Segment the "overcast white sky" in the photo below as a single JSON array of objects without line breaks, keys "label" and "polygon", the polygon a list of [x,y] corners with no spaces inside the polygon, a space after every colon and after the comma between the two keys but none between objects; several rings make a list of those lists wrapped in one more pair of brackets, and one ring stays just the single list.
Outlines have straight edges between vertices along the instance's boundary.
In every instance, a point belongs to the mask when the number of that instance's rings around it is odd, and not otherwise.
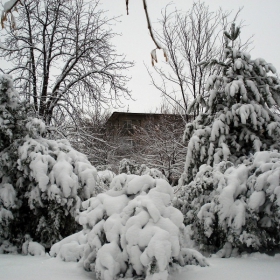
[{"label": "overcast white sky", "polygon": [[[108,15],[113,16],[122,15],[121,22],[116,25],[115,30],[122,33],[122,37],[118,37],[115,42],[118,48],[119,52],[126,54],[128,59],[135,61],[135,66],[130,72],[132,78],[129,84],[135,102],[131,101],[127,102],[130,112],[150,112],[160,105],[161,101],[160,93],[152,86],[144,64],[151,65],[150,58],[150,51],[155,48],[153,43],[149,36],[143,8],[142,0],[130,0],[129,11],[129,16],[126,15],[125,0],[101,0],[102,8],[108,11]],[[209,5],[211,10],[216,11],[220,6],[224,10],[232,10],[236,12],[239,7],[244,7],[239,18],[245,20],[246,27],[242,30],[242,37],[247,38],[254,33],[254,48],[251,52],[252,58],[263,57],[267,62],[271,62],[277,69],[280,73],[280,38],[280,0],[209,0],[204,2]],[[161,16],[161,10],[169,3],[173,3],[174,8],[185,11],[189,9],[194,1],[190,0],[147,0],[149,12],[154,27],[157,27],[155,23]],[[127,111],[127,104],[124,108],[119,110]]]},{"label": "overcast white sky", "polygon": [[[126,14],[125,0],[100,0],[101,4],[101,8],[108,11],[108,17],[118,16],[122,15],[119,22],[113,27],[115,31],[123,35],[116,38],[114,42],[119,52],[127,55],[127,59],[135,62],[135,66],[129,73],[132,78],[128,85],[135,101],[124,101],[124,108],[114,109],[111,111],[126,111],[128,106],[130,112],[148,112],[153,111],[160,105],[161,101],[160,93],[152,86],[144,64],[151,66],[150,57],[151,50],[155,48],[148,31],[143,8],[142,0],[130,0],[128,17]],[[210,6],[210,10],[215,11],[220,7],[224,10],[232,10],[236,12],[238,8],[243,6],[244,8],[239,18],[245,20],[246,27],[242,31],[243,38],[247,38],[254,33],[254,48],[251,52],[252,58],[262,57],[268,62],[272,62],[280,73],[280,9],[280,0],[209,0],[205,3]],[[192,0],[147,0],[149,12],[154,28],[158,28],[156,23],[161,16],[161,11],[167,4],[172,3],[172,7],[185,11],[189,10],[193,2]],[[4,62],[0,60],[0,65]]]}]

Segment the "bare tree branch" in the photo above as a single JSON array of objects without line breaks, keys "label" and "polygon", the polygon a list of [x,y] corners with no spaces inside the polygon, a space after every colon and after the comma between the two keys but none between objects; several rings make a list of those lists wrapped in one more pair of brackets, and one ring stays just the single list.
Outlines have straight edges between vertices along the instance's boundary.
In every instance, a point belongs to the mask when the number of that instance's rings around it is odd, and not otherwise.
[{"label": "bare tree branch", "polygon": [[[167,50],[169,59],[166,63],[147,71],[152,79],[152,84],[161,92],[162,96],[169,100],[174,104],[179,104],[184,108],[186,113],[190,101],[200,95],[204,96],[204,85],[207,77],[214,72],[220,70],[216,67],[211,67],[206,69],[198,63],[212,59],[210,58],[222,57],[223,31],[229,23],[228,18],[231,12],[224,12],[220,9],[214,12],[210,11],[209,6],[202,2],[196,2],[188,12],[180,12],[176,10],[170,13],[170,4],[162,11],[162,19],[160,20],[161,30],[156,33],[158,39],[163,47]],[[238,16],[241,10],[235,15]],[[194,114],[198,114],[197,110]]]},{"label": "bare tree branch", "polygon": [[130,93],[126,86],[128,79],[125,72],[133,65],[116,53],[114,48],[111,44],[111,40],[115,35],[109,28],[108,23],[115,19],[108,19],[104,17],[104,13],[98,7],[98,0],[91,1],[90,5],[82,0],[25,0],[19,8],[18,25],[17,29],[8,28],[3,43],[0,47],[0,56],[13,63],[14,67],[5,71],[13,72],[18,88],[25,89],[25,96],[33,105],[38,115],[45,120],[47,124],[58,123],[59,114],[68,115],[72,120],[74,115],[79,119],[79,114],[84,108],[94,106],[95,103],[112,103],[119,100],[123,97],[130,98]]}]

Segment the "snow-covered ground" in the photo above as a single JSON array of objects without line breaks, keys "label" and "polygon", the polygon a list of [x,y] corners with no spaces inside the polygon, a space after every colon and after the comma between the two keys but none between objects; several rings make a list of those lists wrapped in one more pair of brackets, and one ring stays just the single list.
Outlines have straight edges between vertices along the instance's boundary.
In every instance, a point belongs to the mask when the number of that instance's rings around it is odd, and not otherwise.
[{"label": "snow-covered ground", "polygon": [[263,254],[256,253],[249,256],[244,256],[241,258],[209,258],[208,261],[210,265],[209,267],[187,266],[181,270],[182,272],[171,277],[170,276],[170,280],[186,280],[184,279],[193,280],[260,280],[280,280],[280,255],[276,255],[275,257],[271,257]]},{"label": "snow-covered ground", "polygon": [[[187,266],[179,273],[173,274],[170,278],[170,280],[206,280],[204,279],[211,280],[263,280],[267,279],[272,280],[280,280],[280,256],[279,254],[274,257],[270,257],[266,255],[257,253],[246,257],[246,255],[241,258],[232,258],[228,259],[214,258],[207,259],[210,265],[209,267]],[[78,280],[95,279],[95,278],[92,272],[86,272],[79,264],[71,262],[64,262],[56,258],[24,256],[18,255],[1,255],[0,256],[0,280],[60,280],[64,279],[71,280]]]},{"label": "snow-covered ground", "polygon": [[73,262],[64,262],[59,259],[47,257],[43,257],[37,256],[38,257],[29,256],[0,254],[0,279],[3,280],[61,280],[65,279],[70,280],[84,280],[95,279],[93,272],[86,272],[83,267]]}]

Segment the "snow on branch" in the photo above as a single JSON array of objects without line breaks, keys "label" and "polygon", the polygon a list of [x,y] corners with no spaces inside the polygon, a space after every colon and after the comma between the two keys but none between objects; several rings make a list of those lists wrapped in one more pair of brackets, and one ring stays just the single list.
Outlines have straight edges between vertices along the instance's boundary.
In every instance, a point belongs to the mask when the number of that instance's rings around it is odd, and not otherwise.
[{"label": "snow on branch", "polygon": [[7,19],[7,17],[9,13],[11,14],[12,28],[15,28],[15,22],[14,18],[12,14],[12,9],[15,8],[16,10],[16,6],[19,1],[20,3],[20,0],[10,0],[5,3],[4,2],[3,8],[4,8],[1,14],[1,25],[3,29],[4,27],[4,23]]},{"label": "snow on branch", "polygon": [[[146,0],[143,0],[143,7],[144,9],[147,22],[150,35],[152,39],[156,46],[156,47],[157,48],[151,51],[152,64],[154,67],[154,63],[157,63],[157,59],[156,50],[157,49],[162,49],[163,51],[164,56],[167,62],[168,58],[167,51],[163,48],[155,37],[152,28],[150,18],[148,12],[147,4]],[[13,30],[16,26],[16,23],[13,16],[12,11],[14,7],[16,11],[16,5],[21,2],[19,1],[21,0],[10,0],[4,4],[4,8],[1,15],[1,25],[3,29],[4,27],[4,22],[7,21],[8,14],[12,15],[11,16],[11,21]],[[127,16],[129,13],[129,0],[126,0],[126,4]]]}]

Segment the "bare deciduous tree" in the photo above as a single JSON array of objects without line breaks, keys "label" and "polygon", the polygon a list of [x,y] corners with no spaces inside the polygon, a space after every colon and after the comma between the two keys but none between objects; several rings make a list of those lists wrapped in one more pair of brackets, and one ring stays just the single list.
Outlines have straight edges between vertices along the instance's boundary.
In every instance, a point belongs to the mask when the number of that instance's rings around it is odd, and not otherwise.
[{"label": "bare deciduous tree", "polygon": [[113,148],[108,142],[105,125],[110,113],[106,111],[96,110],[94,111],[92,110],[86,114],[86,116],[81,117],[77,120],[77,125],[73,126],[72,122],[66,122],[62,128],[56,128],[56,131],[60,131],[63,132],[63,136],[70,142],[72,147],[73,147],[80,152],[86,155],[89,161],[95,166],[108,164],[108,154]]},{"label": "bare deciduous tree", "polygon": [[[147,2],[146,0],[142,0],[143,4],[143,8],[145,13],[147,24],[151,38],[155,44],[156,48],[151,53],[152,62],[153,66],[154,64],[157,60],[156,49],[162,49],[166,60],[168,60],[167,54],[164,48],[163,49],[161,45],[159,42],[155,37],[153,29],[152,29],[150,17],[148,13],[148,7]],[[8,15],[10,15],[11,23],[12,23],[11,27],[15,29],[16,23],[14,17],[12,13],[13,10],[17,10],[17,4],[22,2],[20,1],[22,0],[10,0],[4,4],[4,8],[1,15],[1,25],[3,29],[4,27],[4,22],[7,21]],[[129,14],[129,0],[125,0],[126,5],[127,15]]]},{"label": "bare deciduous tree", "polygon": [[170,13],[168,11],[169,6],[166,7],[162,14],[162,19],[160,22],[162,28],[157,35],[162,44],[167,50],[169,58],[167,63],[154,68],[154,71],[148,69],[153,85],[161,92],[164,97],[172,103],[180,106],[186,112],[188,105],[192,99],[203,93],[204,89],[205,79],[216,69],[210,68],[204,69],[205,66],[198,64],[203,61],[208,61],[215,57],[216,58],[222,55],[222,32],[227,23],[227,18],[230,12],[224,12],[220,9],[215,12],[211,12],[206,4],[201,2],[196,2],[189,11],[185,13],[177,11]]},{"label": "bare deciduous tree", "polygon": [[165,109],[158,117],[156,121],[152,118],[147,120],[144,127],[135,127],[134,130],[133,138],[137,145],[133,157],[138,163],[144,164],[151,168],[155,168],[161,171],[166,177],[171,185],[176,185],[184,167],[186,152],[186,147],[182,140],[185,124],[180,115],[175,114]]},{"label": "bare deciduous tree", "polygon": [[0,56],[12,62],[14,67],[6,72],[14,75],[17,85],[33,105],[36,112],[48,124],[60,124],[69,118],[78,119],[83,110],[98,103],[109,103],[123,96],[129,97],[129,92],[126,87],[127,77],[123,72],[133,65],[116,53],[110,42],[112,37],[115,36],[109,28],[110,19],[105,18],[103,11],[99,10],[97,0],[87,3],[82,0],[25,0],[22,6],[18,6],[18,28],[7,28],[4,38],[4,45],[0,46]]}]

